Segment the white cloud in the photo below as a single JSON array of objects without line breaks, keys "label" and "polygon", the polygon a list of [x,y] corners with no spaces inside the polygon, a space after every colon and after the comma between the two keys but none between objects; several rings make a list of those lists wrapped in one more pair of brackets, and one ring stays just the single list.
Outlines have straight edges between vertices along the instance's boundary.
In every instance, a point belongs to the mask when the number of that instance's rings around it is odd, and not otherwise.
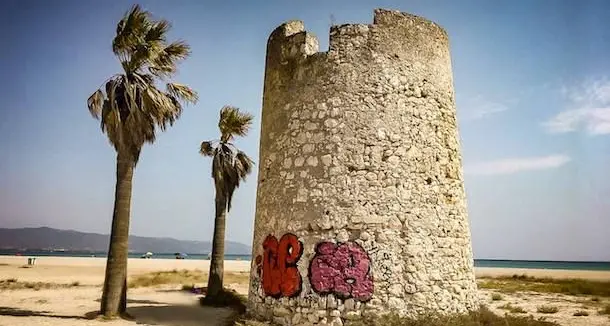
[{"label": "white cloud", "polygon": [[599,78],[601,79],[587,81],[580,86],[574,88],[562,87],[561,92],[569,101],[568,105],[572,108],[559,113],[547,121],[543,123],[543,127],[550,133],[564,133],[582,130],[591,135],[595,135],[610,134],[610,80],[607,78]]},{"label": "white cloud", "polygon": [[563,133],[575,131],[579,129],[584,129],[588,134],[593,135],[610,134],[610,105],[609,107],[593,108],[583,108],[565,111],[561,112],[548,121],[543,124],[549,133]]},{"label": "white cloud", "polygon": [[557,154],[558,155],[553,155],[538,157],[528,157],[504,159],[479,163],[465,167],[465,173],[471,175],[504,175],[527,171],[550,169],[559,167],[569,162],[572,159],[567,155]]},{"label": "white cloud", "polygon": [[508,110],[508,108],[506,105],[496,102],[490,101],[479,95],[475,97],[468,100],[464,106],[464,110],[461,110],[462,114],[460,117],[463,121],[479,120],[488,116],[502,112]]}]

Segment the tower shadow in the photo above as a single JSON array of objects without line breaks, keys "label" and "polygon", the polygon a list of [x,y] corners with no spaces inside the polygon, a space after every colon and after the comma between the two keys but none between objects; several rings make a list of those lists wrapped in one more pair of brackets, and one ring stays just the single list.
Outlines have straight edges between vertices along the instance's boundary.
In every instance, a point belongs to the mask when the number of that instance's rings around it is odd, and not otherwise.
[{"label": "tower shadow", "polygon": [[224,326],[233,325],[233,322],[239,317],[239,312],[231,308],[220,308],[204,306],[195,304],[191,305],[143,306],[128,308],[128,313],[139,323],[173,326]]},{"label": "tower shadow", "polygon": [[25,317],[44,317],[53,318],[66,319],[89,320],[95,318],[93,313],[88,313],[83,316],[61,315],[52,314],[51,312],[47,311],[38,311],[23,309],[8,307],[0,307],[0,316]]}]

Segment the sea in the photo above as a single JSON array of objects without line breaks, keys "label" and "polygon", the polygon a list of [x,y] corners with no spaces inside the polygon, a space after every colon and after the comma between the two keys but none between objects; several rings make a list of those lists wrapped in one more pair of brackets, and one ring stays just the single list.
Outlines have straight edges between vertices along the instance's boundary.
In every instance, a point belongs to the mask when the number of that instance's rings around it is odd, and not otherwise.
[{"label": "sea", "polygon": [[[485,259],[475,259],[474,262],[475,267],[508,268],[531,269],[548,269],[571,270],[610,271],[610,262],[580,261],[545,261],[523,260],[507,260]],[[97,257],[106,258],[106,252],[90,252],[68,251],[35,251],[29,250],[20,252],[13,250],[0,250],[0,256],[8,256],[21,255],[31,257],[42,257],[46,256],[59,257]],[[225,260],[250,261],[252,255],[247,255],[225,254]],[[158,259],[176,259],[175,253],[154,253],[151,258]],[[183,259],[194,260],[205,260],[209,258],[207,254],[186,254]],[[128,254],[130,258],[140,258],[145,254],[132,252]]]}]

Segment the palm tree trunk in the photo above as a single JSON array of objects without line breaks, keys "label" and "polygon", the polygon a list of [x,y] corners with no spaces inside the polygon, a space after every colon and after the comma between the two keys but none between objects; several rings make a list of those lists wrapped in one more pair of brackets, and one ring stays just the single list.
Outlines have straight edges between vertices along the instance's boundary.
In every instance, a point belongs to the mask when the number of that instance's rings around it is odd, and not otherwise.
[{"label": "palm tree trunk", "polygon": [[117,176],[115,192],[115,200],[106,270],[100,312],[107,317],[113,317],[125,313],[126,309],[127,273],[128,244],[133,171],[134,173],[135,162],[129,154],[117,153]]},{"label": "palm tree trunk", "polygon": [[208,283],[207,296],[212,297],[216,296],[222,291],[223,287],[224,263],[225,240],[226,208],[226,197],[217,190],[216,194],[215,221],[210,267]]}]

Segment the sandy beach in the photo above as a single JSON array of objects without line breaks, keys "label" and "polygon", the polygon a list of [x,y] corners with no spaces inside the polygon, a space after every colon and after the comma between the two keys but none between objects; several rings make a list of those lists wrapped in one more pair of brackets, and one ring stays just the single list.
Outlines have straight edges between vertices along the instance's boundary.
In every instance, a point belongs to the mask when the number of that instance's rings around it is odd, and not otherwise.
[{"label": "sandy beach", "polygon": [[[197,305],[197,296],[180,290],[180,284],[129,289],[129,311],[137,321],[118,320],[110,322],[86,319],[99,308],[99,299],[104,276],[105,258],[53,257],[38,257],[34,266],[26,268],[28,256],[0,256],[0,280],[12,279],[21,282],[37,282],[59,284],[79,284],[68,288],[0,290],[0,326],[21,325],[154,325],[220,325],[233,313],[227,309],[203,308]],[[499,302],[491,301],[492,290],[480,289],[481,302],[487,304],[494,311],[500,314],[506,313],[500,306],[508,304],[519,305],[536,316],[536,307],[544,304],[553,303],[561,308],[557,314],[545,316],[548,320],[553,320],[565,325],[610,325],[610,319],[606,316],[600,316],[592,312],[589,317],[574,317],[573,313],[582,307],[583,298],[558,294],[516,293],[504,296],[504,300]],[[556,278],[575,278],[610,281],[610,271],[545,270],[499,268],[476,268],[477,277],[491,277],[521,275]],[[200,271],[207,272],[209,261],[201,260],[142,259],[129,259],[129,279],[149,272],[180,270]],[[225,261],[225,272],[243,275],[249,273],[250,261]],[[226,285],[243,294],[247,294],[247,282]]]},{"label": "sandy beach", "polygon": [[[35,268],[29,269],[18,269],[10,268],[2,274],[4,278],[18,277],[23,280],[47,282],[63,282],[78,281],[84,284],[100,284],[103,280],[106,258],[96,257],[37,257]],[[474,270],[477,277],[493,277],[519,275],[526,275],[534,277],[565,278],[577,278],[593,280],[610,281],[610,271],[562,270],[538,269],[501,268],[479,267]],[[179,269],[208,271],[209,267],[209,260],[144,259],[130,258],[128,264],[128,275],[133,275],[156,271],[165,271]],[[225,260],[225,272],[248,272],[250,268],[250,261]],[[7,266],[20,266],[27,265],[27,256],[0,256],[0,268]]]}]

